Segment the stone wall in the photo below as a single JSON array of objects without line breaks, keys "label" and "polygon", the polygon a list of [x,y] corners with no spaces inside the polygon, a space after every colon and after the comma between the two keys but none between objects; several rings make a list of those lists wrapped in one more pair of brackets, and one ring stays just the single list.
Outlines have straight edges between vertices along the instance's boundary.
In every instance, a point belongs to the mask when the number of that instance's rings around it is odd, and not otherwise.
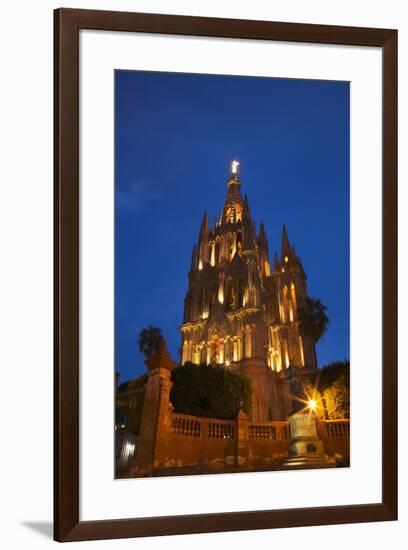
[{"label": "stone wall", "polygon": [[[168,475],[176,473],[202,473],[267,469],[279,469],[287,457],[290,439],[289,424],[283,421],[251,422],[241,409],[235,420],[228,420],[204,418],[175,413],[170,401],[171,379],[171,371],[175,366],[164,344],[158,353],[147,360],[148,374],[145,390],[140,432],[136,456],[128,476]],[[323,421],[317,419],[317,432],[324,445],[325,453],[331,456],[342,455],[341,464],[346,465],[349,460],[349,420]]]},{"label": "stone wall", "polygon": [[344,419],[324,421],[317,419],[317,431],[319,438],[323,441],[326,453],[330,456],[337,454],[342,456],[345,463],[350,464],[350,423],[349,419]]},{"label": "stone wall", "polygon": [[[130,474],[135,476],[165,474],[167,469],[170,474],[179,468],[181,474],[188,466],[191,470],[187,473],[203,473],[237,471],[250,471],[268,469],[279,469],[287,457],[290,438],[288,422],[271,422],[255,423],[249,422],[245,414],[241,410],[237,419],[233,421],[195,417],[171,412],[170,417],[171,430],[160,437],[161,447],[156,449],[156,454],[150,465],[136,460]],[[349,460],[349,420],[337,420],[335,421],[317,421],[318,433],[324,445],[325,451],[329,456],[342,455],[344,466]],[[141,448],[138,456],[145,456]]]}]

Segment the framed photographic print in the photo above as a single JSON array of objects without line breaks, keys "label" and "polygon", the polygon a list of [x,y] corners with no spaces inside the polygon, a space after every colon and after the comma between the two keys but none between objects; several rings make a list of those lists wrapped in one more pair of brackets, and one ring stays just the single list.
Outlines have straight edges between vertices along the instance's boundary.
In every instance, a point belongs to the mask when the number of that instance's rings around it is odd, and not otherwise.
[{"label": "framed photographic print", "polygon": [[391,520],[397,518],[397,31],[391,30],[66,9],[59,9],[55,18],[55,540],[67,541]]}]

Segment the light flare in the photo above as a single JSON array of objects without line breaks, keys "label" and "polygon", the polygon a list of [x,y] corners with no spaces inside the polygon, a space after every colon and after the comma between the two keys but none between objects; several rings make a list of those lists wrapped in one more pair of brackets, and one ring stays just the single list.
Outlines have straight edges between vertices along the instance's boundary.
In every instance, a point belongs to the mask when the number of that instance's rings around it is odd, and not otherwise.
[{"label": "light flare", "polygon": [[237,174],[239,163],[240,165],[239,161],[235,160],[233,160],[231,164],[232,175],[233,174]]}]

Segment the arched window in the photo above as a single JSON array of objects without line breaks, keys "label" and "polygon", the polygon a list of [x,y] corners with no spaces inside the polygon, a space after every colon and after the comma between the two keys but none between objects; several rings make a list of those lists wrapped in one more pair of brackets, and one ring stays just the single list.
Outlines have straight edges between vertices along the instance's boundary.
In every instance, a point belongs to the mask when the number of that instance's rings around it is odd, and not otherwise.
[{"label": "arched window", "polygon": [[296,312],[297,306],[297,301],[295,285],[292,281],[291,286],[291,298],[294,312]]},{"label": "arched window", "polygon": [[215,335],[212,340],[210,346],[210,362],[218,364],[219,363],[220,355],[220,343],[219,336]]},{"label": "arched window", "polygon": [[238,231],[236,235],[236,248],[237,252],[241,257],[242,253],[242,235],[240,231]]},{"label": "arched window", "polygon": [[218,284],[214,284],[211,291],[210,300],[210,309],[211,309],[218,299],[218,290],[219,292]]},{"label": "arched window", "polygon": [[215,244],[216,243],[212,242],[210,244],[210,264],[211,266],[215,266]]},{"label": "arched window", "polygon": [[240,361],[242,358],[242,341],[240,338],[236,338],[238,339],[234,340],[233,347],[233,360],[236,361]]},{"label": "arched window", "polygon": [[236,308],[237,295],[235,282],[232,278],[228,278],[226,282],[225,293],[225,306],[227,311],[234,311]]},{"label": "arched window", "polygon": [[284,362],[285,368],[288,368],[289,366],[290,360],[289,356],[288,343],[286,339],[285,338],[283,342],[284,354]]},{"label": "arched window", "polygon": [[233,356],[233,343],[230,337],[227,337],[227,338],[224,343],[224,359],[225,363],[229,363],[229,362],[233,361],[234,357]]},{"label": "arched window", "polygon": [[204,243],[200,243],[199,252],[199,258],[198,269],[201,270],[203,269],[203,265],[204,247]]},{"label": "arched window", "polygon": [[199,296],[200,296],[200,300],[199,305],[200,316],[203,318],[207,318],[208,316],[208,306],[206,290],[207,289],[203,288],[202,289]]},{"label": "arched window", "polygon": [[226,259],[229,263],[231,261],[234,253],[235,246],[234,237],[231,233],[227,233],[226,237],[225,238],[225,251]]},{"label": "arched window", "polygon": [[292,314],[290,305],[289,300],[288,287],[285,285],[283,289],[283,313],[284,317],[283,322],[287,322],[289,318],[292,322],[293,318],[293,314]]}]

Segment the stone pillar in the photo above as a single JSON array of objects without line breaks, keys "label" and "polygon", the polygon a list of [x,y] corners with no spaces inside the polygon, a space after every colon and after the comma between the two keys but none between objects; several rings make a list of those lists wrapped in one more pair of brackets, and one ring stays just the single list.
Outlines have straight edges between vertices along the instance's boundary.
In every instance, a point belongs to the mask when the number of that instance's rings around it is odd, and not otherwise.
[{"label": "stone pillar", "polygon": [[237,469],[249,469],[249,441],[248,422],[248,418],[244,411],[241,408],[236,419],[236,440],[237,444],[236,451],[236,465]]},{"label": "stone pillar", "polygon": [[288,454],[288,458],[283,466],[287,468],[311,468],[336,467],[336,461],[332,458],[326,455],[323,443],[318,436],[316,425],[316,415],[312,412],[296,412],[289,417],[289,426],[291,439],[289,445]]},{"label": "stone pillar", "polygon": [[170,356],[163,341],[158,352],[144,361],[148,369],[148,379],[145,385],[145,390],[138,447],[136,460],[131,472],[135,474],[147,474],[153,472],[154,468],[159,466],[166,452],[166,442],[171,434],[171,417],[172,407],[170,401],[170,392],[172,385],[171,378],[171,371],[176,365]]},{"label": "stone pillar", "polygon": [[246,358],[241,363],[240,372],[248,377],[251,383],[252,391],[252,399],[251,422],[264,422],[269,420],[267,403],[269,403],[270,387],[269,368],[265,366],[265,361],[260,358]]}]

